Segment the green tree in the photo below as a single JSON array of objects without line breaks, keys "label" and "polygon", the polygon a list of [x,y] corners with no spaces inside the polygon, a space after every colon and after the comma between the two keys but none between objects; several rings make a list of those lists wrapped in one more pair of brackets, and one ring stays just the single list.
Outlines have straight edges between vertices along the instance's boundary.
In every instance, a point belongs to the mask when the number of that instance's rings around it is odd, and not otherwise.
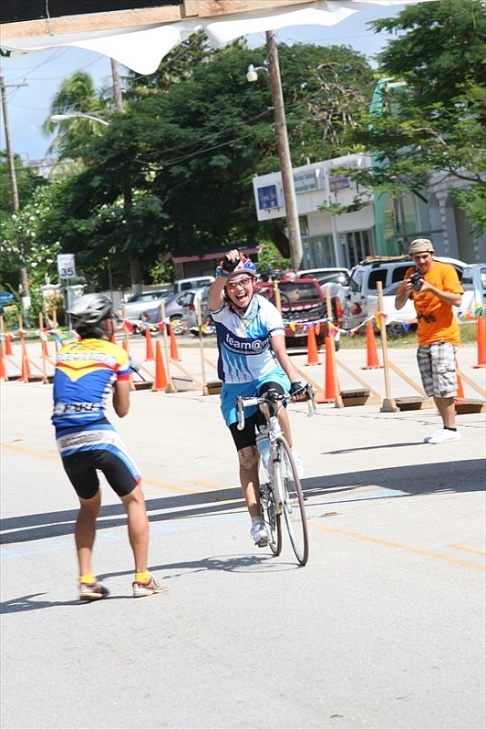
[{"label": "green tree", "polygon": [[[379,192],[386,192],[398,199],[408,191],[422,195],[433,172],[447,174],[451,182],[451,192],[478,234],[486,229],[485,183],[484,178],[486,142],[485,123],[484,49],[486,42],[486,20],[483,3],[479,0],[442,0],[438,2],[409,6],[394,19],[376,21],[372,24],[375,30],[401,31],[402,35],[390,42],[380,57],[383,75],[404,85],[384,94],[379,113],[364,114],[351,140],[374,155],[377,165],[371,173],[356,173],[352,176]],[[467,187],[453,188],[453,181],[462,181]]]},{"label": "green tree", "polygon": [[[248,64],[264,65],[265,49],[250,50],[237,42],[216,52],[195,48],[191,65],[183,65],[177,55],[173,73],[165,61],[162,72],[142,84],[138,80],[128,92],[131,101],[125,114],[113,114],[102,135],[83,140],[83,167],[57,192],[55,204],[46,225],[63,246],[78,253],[85,266],[97,266],[111,256],[115,266],[127,269],[125,256],[137,253],[144,279],[164,253],[171,250],[202,251],[271,237],[283,256],[289,256],[288,242],[283,233],[283,221],[264,226],[256,220],[252,182],[254,175],[279,170],[268,74],[262,72],[256,84],[246,82]],[[281,48],[282,76],[291,148],[295,164],[349,151],[346,136],[358,109],[371,97],[374,76],[364,57],[347,49],[301,45]],[[123,211],[123,182],[129,178],[133,196],[129,219]],[[338,108],[338,98],[345,97],[341,113]]]},{"label": "green tree", "polygon": [[[0,224],[2,232],[2,255],[0,259],[0,279],[3,286],[14,292],[19,292],[20,277],[19,264],[21,260],[17,257],[9,255],[7,232],[12,221],[13,205],[11,194],[11,180],[6,151],[0,152]],[[24,163],[18,156],[14,156],[14,171],[18,195],[19,213],[32,197],[37,188],[46,186],[46,180],[37,174],[36,170]]]},{"label": "green tree", "polygon": [[28,274],[28,284],[31,295],[31,308],[27,314],[30,321],[34,322],[36,317],[39,313],[41,287],[49,280],[55,283],[57,279],[57,255],[61,250],[59,242],[43,236],[41,230],[43,219],[50,208],[52,199],[53,187],[46,184],[35,188],[29,199],[18,212],[6,219],[2,231],[2,281],[9,281],[8,277],[21,266],[26,267]]},{"label": "green tree", "polygon": [[41,130],[47,136],[57,133],[46,153],[55,154],[61,159],[68,157],[76,159],[83,157],[84,142],[92,137],[103,133],[103,125],[93,119],[85,117],[75,117],[59,121],[54,121],[51,116],[58,115],[71,115],[82,114],[102,118],[109,109],[104,93],[96,90],[92,77],[87,73],[78,71],[63,81],[58,91],[54,96],[50,105],[49,115],[42,125]]}]

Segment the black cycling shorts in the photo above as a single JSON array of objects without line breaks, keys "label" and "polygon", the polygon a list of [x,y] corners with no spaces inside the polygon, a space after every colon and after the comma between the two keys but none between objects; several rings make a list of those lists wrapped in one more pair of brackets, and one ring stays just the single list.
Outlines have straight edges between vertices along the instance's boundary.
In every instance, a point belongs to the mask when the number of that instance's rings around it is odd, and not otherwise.
[{"label": "black cycling shorts", "polygon": [[101,471],[114,491],[121,497],[130,494],[140,481],[135,475],[129,464],[111,451],[103,449],[79,451],[74,454],[63,457],[62,461],[64,469],[72,484],[78,496],[83,499],[92,499],[98,491],[100,482],[97,470]]},{"label": "black cycling shorts", "polygon": [[[256,434],[259,426],[265,423],[265,416],[258,410],[252,415],[245,418],[245,425],[242,431],[237,428],[238,424],[234,423],[229,426],[237,451],[247,447],[256,445]],[[257,395],[261,396],[269,390],[272,389],[283,395],[285,392],[280,383],[271,382],[266,382],[261,386]]]}]

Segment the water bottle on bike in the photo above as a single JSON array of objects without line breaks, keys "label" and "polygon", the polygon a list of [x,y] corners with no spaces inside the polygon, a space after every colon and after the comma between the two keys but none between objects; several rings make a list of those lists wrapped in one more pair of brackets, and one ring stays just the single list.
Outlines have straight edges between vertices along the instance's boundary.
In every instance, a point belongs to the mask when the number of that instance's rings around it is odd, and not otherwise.
[{"label": "water bottle on bike", "polygon": [[266,473],[270,475],[269,469],[272,467],[269,463],[270,459],[270,445],[268,433],[268,427],[262,426],[259,431],[256,437],[256,443],[261,459],[263,466],[265,469]]}]

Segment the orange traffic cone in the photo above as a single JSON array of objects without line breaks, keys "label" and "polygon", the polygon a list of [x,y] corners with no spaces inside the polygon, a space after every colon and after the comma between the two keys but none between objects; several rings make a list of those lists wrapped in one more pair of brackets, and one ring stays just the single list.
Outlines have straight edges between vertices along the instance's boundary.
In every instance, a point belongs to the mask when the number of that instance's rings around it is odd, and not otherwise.
[{"label": "orange traffic cone", "polygon": [[146,360],[148,361],[152,361],[155,359],[154,355],[152,339],[151,333],[149,328],[146,328],[145,332],[146,342]]},{"label": "orange traffic cone", "polygon": [[167,377],[164,362],[162,356],[161,346],[159,341],[157,341],[156,344],[155,372],[155,380],[151,391],[156,391],[167,390],[168,384]]},{"label": "orange traffic cone", "polygon": [[477,341],[478,359],[477,364],[471,367],[476,368],[486,367],[486,342],[485,327],[482,315],[477,316]]},{"label": "orange traffic cone", "polygon": [[46,335],[42,333],[41,336],[42,353],[42,357],[49,357],[48,343],[47,339],[47,335]]},{"label": "orange traffic cone", "polygon": [[376,369],[384,367],[379,364],[378,354],[377,349],[376,341],[374,333],[372,321],[368,319],[366,327],[366,334],[367,356],[367,365],[360,368],[363,369]]},{"label": "orange traffic cone", "polygon": [[170,336],[170,359],[176,361],[180,361],[177,344],[176,337],[173,326],[169,326]]},{"label": "orange traffic cone", "polygon": [[325,387],[322,395],[318,393],[315,397],[315,401],[318,403],[331,403],[335,401],[340,390],[337,377],[334,350],[330,343],[330,336],[328,335],[325,339]]},{"label": "orange traffic cone", "polygon": [[318,358],[317,344],[316,341],[316,334],[313,326],[309,326],[307,333],[307,355],[308,357],[306,365],[318,365],[322,363]]},{"label": "orange traffic cone", "polygon": [[11,338],[10,334],[6,334],[5,337],[5,355],[8,356],[12,356],[13,354],[11,343]]},{"label": "orange traffic cone", "polygon": [[32,378],[31,374],[29,361],[26,349],[25,343],[22,339],[22,360],[21,375],[19,379],[20,382],[27,382]]},{"label": "orange traffic cone", "polygon": [[4,360],[3,345],[0,341],[0,380],[7,380],[7,373],[5,364]]},{"label": "orange traffic cone", "polygon": [[458,369],[457,359],[456,361],[456,373],[457,389],[457,393],[455,397],[457,399],[461,399],[463,400],[465,398],[463,386],[462,381],[462,379],[459,373],[459,367]]}]

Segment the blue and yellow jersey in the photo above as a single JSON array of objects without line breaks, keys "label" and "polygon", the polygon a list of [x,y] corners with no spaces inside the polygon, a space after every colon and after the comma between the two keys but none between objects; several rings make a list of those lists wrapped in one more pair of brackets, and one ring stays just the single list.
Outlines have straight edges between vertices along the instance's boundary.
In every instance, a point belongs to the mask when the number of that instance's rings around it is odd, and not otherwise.
[{"label": "blue and yellow jersey", "polygon": [[128,354],[124,349],[106,340],[92,338],[67,344],[58,352],[53,386],[54,408],[51,420],[56,430],[75,427],[80,429],[104,418],[107,399],[112,392],[114,383],[118,380],[129,380],[130,370]]}]

